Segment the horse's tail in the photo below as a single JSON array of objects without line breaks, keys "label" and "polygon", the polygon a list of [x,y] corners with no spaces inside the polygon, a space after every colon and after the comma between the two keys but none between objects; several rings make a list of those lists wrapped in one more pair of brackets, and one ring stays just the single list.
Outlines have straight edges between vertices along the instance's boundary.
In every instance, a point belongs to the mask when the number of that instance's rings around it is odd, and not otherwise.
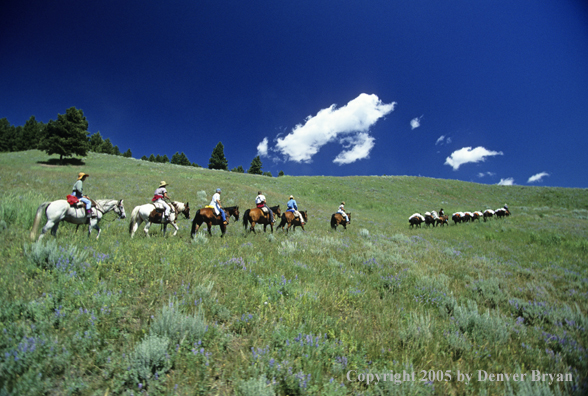
[{"label": "horse's tail", "polygon": [[192,239],[194,237],[197,223],[197,220],[201,217],[200,210],[201,209],[198,209],[195,214],[192,223],[191,231],[191,235]]},{"label": "horse's tail", "polygon": [[332,229],[336,229],[337,224],[336,215],[337,214],[332,214],[331,221],[331,225]]},{"label": "horse's tail", "polygon": [[34,240],[36,237],[37,229],[41,220],[42,216],[42,214],[47,210],[45,209],[49,206],[50,202],[44,202],[38,207],[34,220],[32,229],[30,235],[31,240]]},{"label": "horse's tail", "polygon": [[249,215],[250,211],[250,209],[248,209],[244,212],[243,219],[243,225],[245,229],[247,228]]},{"label": "horse's tail", "polygon": [[137,222],[137,217],[139,216],[140,206],[136,206],[133,210],[131,214],[131,219],[129,227],[129,233],[133,234],[132,233],[132,231],[134,227]]}]

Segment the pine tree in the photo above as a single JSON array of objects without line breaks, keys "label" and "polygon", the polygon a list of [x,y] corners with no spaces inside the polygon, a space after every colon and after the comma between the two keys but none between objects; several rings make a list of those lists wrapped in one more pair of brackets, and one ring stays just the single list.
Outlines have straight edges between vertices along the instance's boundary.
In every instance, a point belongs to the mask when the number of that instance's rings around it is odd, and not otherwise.
[{"label": "pine tree", "polygon": [[166,157],[168,156],[164,154],[161,159],[161,162],[164,163],[169,163],[170,161],[168,157]]},{"label": "pine tree", "polygon": [[213,151],[210,160],[209,158],[209,163],[208,168],[213,169],[228,170],[228,162],[224,155],[224,148],[223,143],[219,142]]},{"label": "pine tree", "polygon": [[21,144],[22,150],[37,149],[38,145],[40,139],[43,135],[45,127],[44,123],[36,121],[35,116],[31,116],[22,129]]},{"label": "pine tree", "polygon": [[104,141],[99,131],[90,136],[89,141],[89,150],[95,152],[101,152],[101,148],[104,142]]},{"label": "pine tree", "polygon": [[16,132],[16,128],[10,124],[6,117],[5,118],[0,119],[0,152],[6,152],[11,151],[11,143],[12,137]]},{"label": "pine tree", "polygon": [[70,157],[74,155],[85,156],[89,148],[88,135],[88,123],[82,111],[72,107],[68,109],[64,115],[59,114],[56,121],[50,120],[45,130],[44,137],[40,142],[39,149],[43,150],[49,155],[56,154],[60,154],[60,162],[64,157]]},{"label": "pine tree", "polygon": [[133,157],[132,156],[132,153],[130,149],[131,148],[127,149],[127,152],[126,150],[124,154],[123,152],[123,156],[129,158]]},{"label": "pine tree", "polygon": [[112,153],[113,155],[117,155],[118,156],[122,155],[120,151],[120,150],[116,144],[113,148]]},{"label": "pine tree", "polygon": [[172,157],[170,161],[172,165],[173,164],[180,165],[180,156],[178,152],[176,152]]},{"label": "pine tree", "polygon": [[141,158],[141,160],[145,161],[149,161],[149,158],[145,155],[144,154]]},{"label": "pine tree", "polygon": [[179,156],[179,164],[185,166],[190,166],[191,164],[191,163],[187,157],[184,153],[183,151]]},{"label": "pine tree", "polygon": [[193,161],[191,165],[192,167],[201,168],[201,166],[194,162]]},{"label": "pine tree", "polygon": [[109,154],[113,154],[114,152],[114,147],[112,143],[108,137],[107,139],[105,139],[100,147],[100,153]]},{"label": "pine tree", "polygon": [[157,162],[156,157],[155,158],[154,154],[151,154],[148,160],[148,161],[153,162]]},{"label": "pine tree", "polygon": [[283,171],[281,170],[280,169],[278,176],[278,177],[283,176],[285,175]]},{"label": "pine tree", "polygon": [[264,176],[273,177],[270,171],[266,171],[268,172],[263,172],[263,174]]},{"label": "pine tree", "polygon": [[250,165],[250,167],[247,173],[252,174],[256,174],[260,175],[263,174],[262,169],[262,163],[259,156],[256,156],[252,161]]},{"label": "pine tree", "polygon": [[158,154],[155,158],[155,162],[157,163],[161,163],[162,161],[162,157]]},{"label": "pine tree", "polygon": [[237,167],[232,169],[231,172],[241,173],[245,173],[245,172],[242,166],[240,165]]}]

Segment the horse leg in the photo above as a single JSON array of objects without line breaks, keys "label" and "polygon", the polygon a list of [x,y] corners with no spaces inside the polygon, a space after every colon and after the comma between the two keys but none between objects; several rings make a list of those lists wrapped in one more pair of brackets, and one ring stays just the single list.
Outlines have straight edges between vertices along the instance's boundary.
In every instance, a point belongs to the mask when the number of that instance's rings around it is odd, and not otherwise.
[{"label": "horse leg", "polygon": [[209,221],[207,223],[208,232],[210,236],[212,236],[211,229],[212,223],[213,222]]},{"label": "horse leg", "polygon": [[251,221],[251,226],[250,231],[251,231],[255,234],[256,234],[255,227],[256,223],[255,221]]},{"label": "horse leg", "polygon": [[162,225],[163,229],[163,237],[165,237],[167,227],[167,223],[163,223]]},{"label": "horse leg", "polygon": [[151,225],[151,222],[147,221],[146,222],[146,226],[145,224],[144,230],[146,237],[149,237],[149,229]]},{"label": "horse leg", "polygon": [[[101,227],[100,229],[98,220],[95,220],[95,224],[90,226],[93,228],[95,228],[97,230],[98,234],[96,238],[98,240],[100,236],[101,232]],[[89,223],[91,224],[91,222]]]},{"label": "horse leg", "polygon": [[179,228],[175,223],[171,223],[171,224],[175,229],[175,230],[172,236],[175,236],[177,233],[179,229]]},{"label": "horse leg", "polygon": [[[56,233],[59,225],[59,221],[58,221],[54,223],[54,224],[51,228],[51,234],[54,236],[56,236]],[[45,232],[45,227],[50,223],[46,223],[48,224],[44,227],[43,232]]]}]

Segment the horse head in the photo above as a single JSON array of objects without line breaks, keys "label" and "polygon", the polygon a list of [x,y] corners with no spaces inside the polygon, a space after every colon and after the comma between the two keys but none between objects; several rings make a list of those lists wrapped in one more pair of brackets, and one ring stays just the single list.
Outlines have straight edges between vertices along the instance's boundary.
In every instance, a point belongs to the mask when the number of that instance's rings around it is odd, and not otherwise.
[{"label": "horse head", "polygon": [[281,211],[279,205],[275,206],[270,208],[278,218],[281,218]]},{"label": "horse head", "polygon": [[308,218],[307,213],[307,211],[300,211],[300,212],[304,219],[305,224],[306,223]]},{"label": "horse head", "polygon": [[114,207],[114,212],[118,215],[120,219],[124,219],[126,218],[126,214],[124,209],[123,200],[124,199],[120,199],[116,205],[115,209]]}]

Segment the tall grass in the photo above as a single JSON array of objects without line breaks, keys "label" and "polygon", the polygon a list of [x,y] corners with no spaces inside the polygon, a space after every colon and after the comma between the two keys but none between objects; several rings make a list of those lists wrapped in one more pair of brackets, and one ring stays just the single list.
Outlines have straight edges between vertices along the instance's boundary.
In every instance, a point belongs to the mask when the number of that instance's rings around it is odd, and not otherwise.
[{"label": "tall grass", "polygon": [[[588,222],[582,217],[588,206],[585,190],[486,186],[447,180],[405,177],[262,177],[151,163],[90,153],[82,170],[92,175],[87,190],[92,198],[124,198],[127,212],[148,200],[160,179],[169,182],[171,199],[191,202],[193,209],[206,204],[216,187],[223,188],[223,202],[249,209],[258,189],[263,190],[270,204],[282,204],[294,193],[302,210],[308,210],[310,218],[305,231],[247,234],[233,221],[222,239],[217,226],[211,238],[204,231],[191,238],[189,220],[179,220],[180,233],[174,238],[152,227],[152,237],[128,237],[128,220],[104,219],[99,242],[69,225],[61,225],[56,238],[48,236],[39,244],[27,238],[37,206],[44,201],[65,198],[81,168],[40,166],[45,154],[34,152],[0,154],[0,182],[5,195],[0,200],[1,237],[0,296],[0,394],[163,394],[320,395],[443,394],[585,394],[588,368],[588,272],[586,267]],[[446,212],[501,207],[506,201],[515,214],[506,219],[438,228],[409,229],[407,219],[412,213],[444,208]],[[492,373],[572,373],[572,383],[520,383],[456,381],[457,370],[475,375],[479,369]],[[329,220],[342,196],[357,220],[347,229],[331,232]],[[418,381],[367,383],[356,379],[358,375],[403,372],[414,371]],[[453,380],[419,381],[420,371],[452,371]],[[370,191],[370,204],[357,197],[356,190]],[[351,369],[354,380],[346,378]]]}]

